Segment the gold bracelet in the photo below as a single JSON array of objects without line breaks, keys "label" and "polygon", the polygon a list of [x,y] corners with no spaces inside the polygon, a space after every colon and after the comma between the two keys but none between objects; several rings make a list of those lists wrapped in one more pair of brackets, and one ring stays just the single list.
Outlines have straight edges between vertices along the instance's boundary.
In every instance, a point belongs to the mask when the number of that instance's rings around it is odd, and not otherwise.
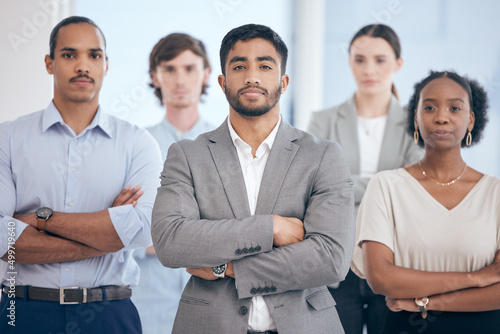
[{"label": "gold bracelet", "polygon": [[425,319],[427,316],[427,310],[426,308],[429,302],[429,298],[427,297],[423,297],[421,298],[415,298],[415,304],[418,306],[421,313],[422,318]]}]

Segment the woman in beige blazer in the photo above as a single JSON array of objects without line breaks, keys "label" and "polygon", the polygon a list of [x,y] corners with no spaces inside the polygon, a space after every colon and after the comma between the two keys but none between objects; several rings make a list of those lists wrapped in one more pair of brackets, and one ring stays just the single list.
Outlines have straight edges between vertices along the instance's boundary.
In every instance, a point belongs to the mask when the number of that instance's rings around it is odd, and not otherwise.
[{"label": "woman in beige blazer", "polygon": [[[379,171],[398,168],[420,160],[423,154],[422,150],[414,144],[411,137],[406,133],[406,113],[399,102],[397,92],[393,83],[393,75],[402,67],[401,48],[398,36],[390,27],[381,24],[364,26],[351,40],[349,52],[349,63],[358,88],[355,94],[344,103],[329,109],[313,113],[308,131],[320,139],[326,139],[337,142],[342,146],[354,183],[355,205],[357,210],[371,176]],[[373,293],[364,279],[359,279],[351,270],[339,287],[329,289],[337,303],[337,309],[346,334],[361,334],[366,323],[368,334],[380,334],[383,319],[386,309],[384,297]]]}]

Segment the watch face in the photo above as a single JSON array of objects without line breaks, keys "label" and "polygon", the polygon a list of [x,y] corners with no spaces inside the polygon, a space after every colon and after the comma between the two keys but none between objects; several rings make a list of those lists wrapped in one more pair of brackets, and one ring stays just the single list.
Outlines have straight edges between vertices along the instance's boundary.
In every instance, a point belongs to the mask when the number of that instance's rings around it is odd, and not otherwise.
[{"label": "watch face", "polygon": [[219,278],[223,278],[225,277],[225,273],[227,265],[225,264],[222,265],[214,267],[211,268],[214,275]]},{"label": "watch face", "polygon": [[37,217],[43,219],[47,219],[51,217],[53,213],[53,210],[47,207],[41,207],[43,208],[39,208],[36,212]]},{"label": "watch face", "polygon": [[213,273],[217,275],[217,274],[220,275],[224,273],[225,273],[226,268],[226,264],[223,265],[215,267],[212,268]]}]

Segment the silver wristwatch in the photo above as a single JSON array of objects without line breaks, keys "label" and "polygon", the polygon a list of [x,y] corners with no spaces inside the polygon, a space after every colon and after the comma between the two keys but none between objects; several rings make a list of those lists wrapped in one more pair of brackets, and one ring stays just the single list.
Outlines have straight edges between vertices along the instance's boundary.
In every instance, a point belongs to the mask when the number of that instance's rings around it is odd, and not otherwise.
[{"label": "silver wristwatch", "polygon": [[227,268],[227,264],[222,264],[222,265],[214,267],[211,268],[214,275],[218,278],[225,278],[225,273]]}]

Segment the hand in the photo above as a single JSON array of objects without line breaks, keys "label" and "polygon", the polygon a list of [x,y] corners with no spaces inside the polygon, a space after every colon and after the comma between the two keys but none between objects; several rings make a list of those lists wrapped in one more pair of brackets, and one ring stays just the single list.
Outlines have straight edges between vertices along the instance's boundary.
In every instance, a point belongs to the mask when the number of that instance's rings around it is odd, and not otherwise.
[{"label": "hand", "polygon": [[155,248],[154,250],[154,246],[150,246],[146,248],[146,255],[155,255],[156,253]]},{"label": "hand", "polygon": [[283,217],[278,215],[273,215],[273,242],[275,246],[282,246],[294,244],[303,241],[305,233],[302,221],[296,218],[287,217]]},{"label": "hand", "polygon": [[476,282],[476,287],[483,287],[491,285],[500,282],[500,249],[496,254],[492,264],[489,265],[479,270],[472,273],[471,274]]},{"label": "hand", "polygon": [[143,192],[138,190],[142,187],[138,185],[133,188],[132,187],[128,186],[120,192],[120,193],[116,198],[112,206],[112,207],[116,207],[118,206],[132,204],[134,208],[137,204],[137,199],[141,197],[143,193]]},{"label": "hand", "polygon": [[14,218],[23,222],[35,228],[37,227],[37,222],[36,213],[34,212],[32,213],[18,214],[14,214],[13,218]]},{"label": "hand", "polygon": [[419,312],[419,307],[415,304],[414,299],[396,299],[389,297],[385,297],[387,307],[393,312],[405,311],[414,312]]}]

